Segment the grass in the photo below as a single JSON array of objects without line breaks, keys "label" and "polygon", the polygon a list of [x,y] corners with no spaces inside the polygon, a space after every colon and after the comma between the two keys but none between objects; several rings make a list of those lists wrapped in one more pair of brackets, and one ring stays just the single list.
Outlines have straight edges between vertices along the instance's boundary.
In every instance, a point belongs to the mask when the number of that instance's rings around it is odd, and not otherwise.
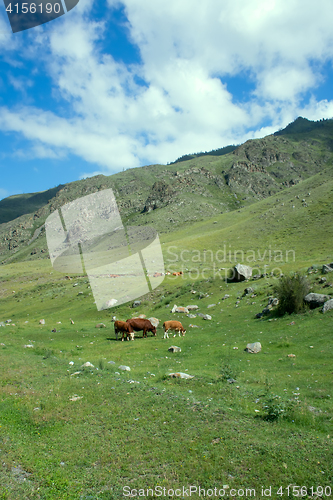
[{"label": "grass", "polygon": [[[183,305],[198,303],[201,312],[212,314],[212,322],[172,314],[188,328],[185,337],[164,341],[161,326],[156,337],[138,338],[133,342],[116,342],[110,321],[111,311],[94,311],[89,297],[81,299],[76,293],[87,288],[86,278],[77,278],[78,286],[55,272],[51,275],[46,262],[41,261],[40,270],[23,271],[22,264],[7,266],[2,287],[14,282],[17,289],[26,294],[19,304],[10,292],[0,305],[1,317],[16,324],[0,328],[2,368],[1,385],[1,445],[3,466],[1,472],[2,498],[12,500],[25,498],[58,499],[94,498],[103,499],[122,498],[124,485],[132,489],[161,487],[170,488],[195,486],[207,489],[227,485],[231,488],[255,488],[258,496],[262,484],[275,488],[290,484],[313,485],[330,484],[332,473],[331,449],[332,385],[330,352],[332,313],[323,315],[317,310],[279,318],[272,314],[262,321],[253,318],[271,293],[273,279],[254,281],[257,297],[243,297],[236,309],[235,304],[247,284],[227,284],[218,280],[166,280],[160,288],[145,299],[140,310],[133,310],[127,305],[119,306],[117,316],[125,319],[137,311],[156,316],[162,321],[171,318],[170,309],[174,302]],[[285,418],[268,419],[265,407],[270,395],[276,395],[293,408]],[[263,351],[255,356],[244,352],[245,344],[260,340]],[[183,371],[195,376],[193,380],[174,380],[166,375],[172,371]],[[318,273],[310,276],[313,289],[319,292]],[[183,352],[172,354],[166,350],[173,343],[180,346]],[[89,360],[95,368],[81,369],[81,364]],[[107,324],[107,329],[96,329],[95,324],[101,321]],[[131,372],[120,371],[118,365],[130,365]],[[46,318],[46,325],[39,325],[40,317]],[[214,308],[206,309],[211,302],[217,304]],[[200,328],[188,327],[194,321]],[[165,296],[161,307],[158,297]],[[226,292],[231,296],[221,301]],[[296,358],[287,358],[291,352]]]},{"label": "grass", "polygon": [[[321,265],[332,261],[332,173],[327,170],[258,203],[202,221],[184,223],[175,231],[161,233],[166,269],[185,271],[181,277],[167,276],[160,286],[142,298],[141,307],[134,309],[128,304],[97,312],[87,276],[73,275],[71,280],[53,270],[49,260],[20,261],[26,254],[20,249],[12,263],[0,266],[0,321],[13,320],[0,328],[1,371],[0,376],[0,445],[2,460],[0,471],[0,500],[33,499],[52,500],[119,499],[124,497],[124,485],[133,490],[160,487],[168,489],[184,488],[255,488],[257,497],[262,497],[261,488],[272,487],[272,498],[282,488],[283,498],[288,496],[288,484],[308,487],[307,498],[314,497],[318,487],[331,485],[333,476],[332,462],[332,311],[323,314],[317,309],[279,317],[275,311],[259,320],[254,316],[263,309],[274,292],[277,277],[269,275],[276,267],[284,273],[305,271],[314,264],[318,267],[308,277],[312,292],[332,294],[332,288],[319,282]],[[161,319],[156,337],[136,337],[135,342],[115,342],[111,316],[124,320],[141,313]],[[238,260],[269,273],[264,278],[242,283],[226,283],[225,273]],[[186,336],[164,340],[161,324],[171,318],[180,320],[187,331]],[[200,313],[212,315],[211,321],[169,313],[173,305],[198,304]],[[167,208],[147,214],[147,222],[162,226]],[[256,355],[243,351],[248,342],[260,342],[263,350]],[[194,375],[190,380],[170,379],[169,373],[179,371]],[[181,353],[170,353],[167,348],[173,344],[181,346]],[[244,296],[244,288],[253,286],[254,292]],[[120,365],[130,366],[131,372],[119,370]],[[96,323],[104,323],[107,328],[95,329]],[[88,360],[94,367],[81,368]],[[319,490],[320,498],[330,497]],[[149,185],[149,169],[144,177]],[[224,244],[228,254],[223,258]]]}]

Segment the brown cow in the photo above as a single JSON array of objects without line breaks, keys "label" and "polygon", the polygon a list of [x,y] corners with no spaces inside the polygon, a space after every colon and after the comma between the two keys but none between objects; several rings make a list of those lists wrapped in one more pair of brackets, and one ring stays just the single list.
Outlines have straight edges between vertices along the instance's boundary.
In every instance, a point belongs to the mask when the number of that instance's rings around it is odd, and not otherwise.
[{"label": "brown cow", "polygon": [[[182,336],[184,336],[186,332],[181,323],[182,322],[171,320],[170,321],[166,321],[163,323],[164,331],[164,338],[169,338],[168,331],[171,330],[175,331],[176,332],[178,331],[180,337],[180,332],[182,332]],[[173,335],[176,336],[176,335],[177,334]]]},{"label": "brown cow", "polygon": [[131,327],[134,331],[139,331],[143,330],[143,337],[147,337],[147,331],[151,331],[155,337],[156,335],[156,327],[152,325],[150,321],[147,319],[137,318],[133,318],[131,319],[127,319],[126,321]]},{"label": "brown cow", "polygon": [[116,320],[115,322],[114,320],[114,327],[116,338],[117,341],[118,339],[118,333],[122,333],[122,341],[124,340],[125,332],[126,334],[127,340],[129,340],[129,336],[133,341],[134,339],[134,333],[132,327],[127,323],[123,321]]}]

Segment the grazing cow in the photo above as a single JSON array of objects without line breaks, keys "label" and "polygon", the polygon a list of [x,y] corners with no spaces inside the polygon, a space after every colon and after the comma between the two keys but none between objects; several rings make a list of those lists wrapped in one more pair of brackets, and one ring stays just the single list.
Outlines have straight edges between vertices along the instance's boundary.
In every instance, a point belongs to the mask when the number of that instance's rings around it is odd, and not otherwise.
[{"label": "grazing cow", "polygon": [[164,331],[164,338],[169,338],[168,331],[171,330],[175,331],[176,332],[178,331],[180,337],[180,332],[182,332],[182,336],[184,336],[186,332],[181,323],[182,322],[172,320],[170,321],[166,321],[163,323]]},{"label": "grazing cow", "polygon": [[134,331],[139,331],[143,330],[143,337],[147,337],[147,331],[151,331],[155,337],[156,335],[156,327],[152,325],[150,321],[148,319],[138,318],[134,318],[130,319],[127,319],[126,321]]},{"label": "grazing cow", "polygon": [[116,320],[115,322],[114,320],[114,327],[116,338],[117,341],[118,339],[118,333],[122,333],[122,341],[124,340],[125,332],[126,334],[127,340],[129,340],[129,336],[133,341],[134,339],[134,333],[132,327],[127,323],[123,321]]}]

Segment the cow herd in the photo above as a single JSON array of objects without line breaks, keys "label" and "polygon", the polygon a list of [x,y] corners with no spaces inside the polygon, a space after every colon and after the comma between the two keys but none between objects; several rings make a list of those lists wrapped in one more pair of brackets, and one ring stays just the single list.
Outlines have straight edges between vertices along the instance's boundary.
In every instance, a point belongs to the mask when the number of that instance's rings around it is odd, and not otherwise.
[{"label": "cow herd", "polygon": [[[117,321],[115,317],[111,320],[114,322],[114,328],[115,332],[116,340],[118,340],[118,334],[121,332],[122,336],[121,340],[124,341],[125,335],[127,340],[134,340],[134,332],[143,331],[143,338],[147,337],[147,332],[152,332],[153,336],[156,336],[156,328],[149,319],[139,318],[134,318],[123,321],[118,320]],[[183,336],[185,335],[186,331],[182,325],[181,322],[172,320],[170,321],[166,321],[163,323],[164,333],[164,338],[169,338],[169,331],[175,332],[175,336],[177,332]]]}]

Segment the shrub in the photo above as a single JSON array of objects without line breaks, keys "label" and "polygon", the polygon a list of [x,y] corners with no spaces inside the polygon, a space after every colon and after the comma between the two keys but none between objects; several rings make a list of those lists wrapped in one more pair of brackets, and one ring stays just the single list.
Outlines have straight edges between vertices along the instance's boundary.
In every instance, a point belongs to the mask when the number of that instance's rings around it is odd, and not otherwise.
[{"label": "shrub", "polygon": [[310,287],[307,278],[301,274],[296,273],[290,276],[284,276],[280,279],[278,284],[275,286],[274,291],[279,301],[278,309],[277,310],[278,314],[283,315],[286,313],[292,314],[301,312],[305,307],[304,302],[304,298],[309,291]]},{"label": "shrub", "polygon": [[267,394],[262,406],[264,412],[263,419],[267,421],[275,421],[282,418],[286,418],[291,419],[294,415],[295,409],[296,411],[297,400],[284,399],[280,396],[271,394]]}]

